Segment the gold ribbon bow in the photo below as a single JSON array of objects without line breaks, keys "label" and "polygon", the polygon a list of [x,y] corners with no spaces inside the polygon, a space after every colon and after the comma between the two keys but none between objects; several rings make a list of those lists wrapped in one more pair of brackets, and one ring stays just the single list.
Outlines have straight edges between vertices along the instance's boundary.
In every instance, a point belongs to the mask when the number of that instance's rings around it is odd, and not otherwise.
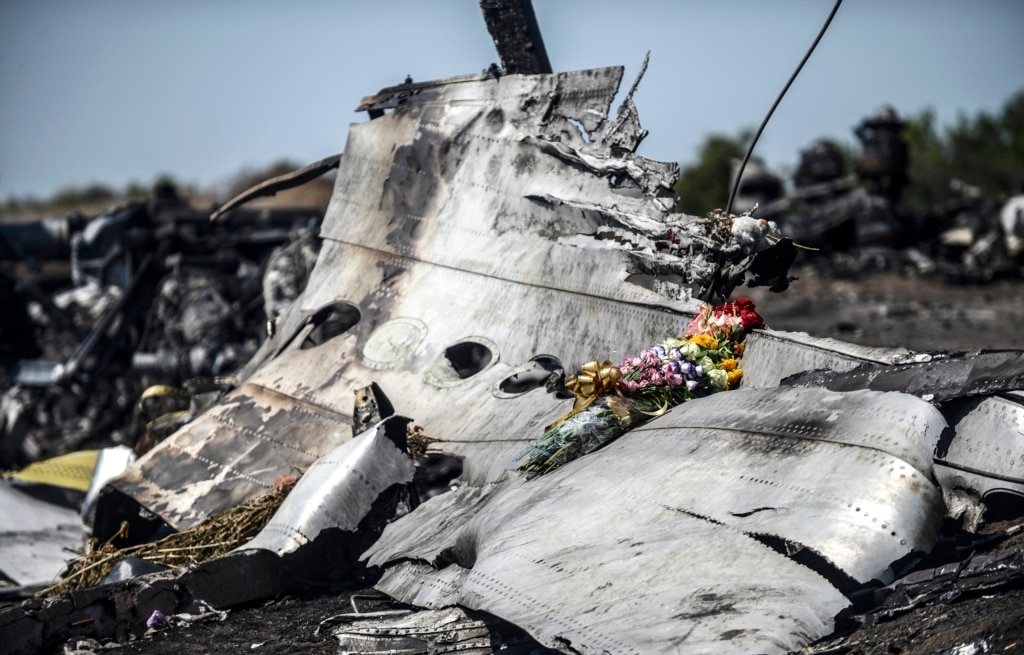
[{"label": "gold ribbon bow", "polygon": [[616,383],[621,377],[621,372],[612,362],[607,360],[600,362],[594,360],[583,365],[581,373],[566,380],[566,388],[575,395],[574,410],[582,409],[601,396],[608,395],[617,391]]},{"label": "gold ribbon bow", "polygon": [[[575,397],[573,409],[561,418],[545,428],[549,430],[583,410],[598,398],[614,393],[619,394],[616,384],[623,374],[612,362],[607,360],[600,362],[594,360],[582,366],[580,374],[566,379],[565,386]],[[616,404],[609,407],[622,419],[620,412],[629,412],[626,408]]]}]

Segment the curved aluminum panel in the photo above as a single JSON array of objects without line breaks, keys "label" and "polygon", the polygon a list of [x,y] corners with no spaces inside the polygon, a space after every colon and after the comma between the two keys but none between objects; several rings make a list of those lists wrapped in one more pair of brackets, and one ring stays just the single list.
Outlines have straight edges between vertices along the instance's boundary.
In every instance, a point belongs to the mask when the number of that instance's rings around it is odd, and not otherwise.
[{"label": "curved aluminum panel", "polygon": [[[831,631],[831,617],[846,604],[841,593],[827,580],[758,540],[767,534],[816,551],[847,576],[861,580],[879,576],[890,563],[915,548],[929,550],[944,512],[941,497],[930,480],[930,451],[946,423],[932,406],[912,396],[875,392],[839,393],[818,389],[739,390],[686,403],[591,454],[528,482],[510,472],[503,479],[436,497],[390,526],[365,556],[370,564],[389,568],[378,588],[407,602],[431,608],[454,602],[490,612],[523,627],[546,645],[570,644],[578,652],[721,652],[787,652]],[[487,444],[461,443],[461,452],[469,459],[485,456]]]},{"label": "curved aluminum panel", "polygon": [[401,430],[403,441],[407,420],[392,416],[316,460],[302,477],[262,531],[239,551],[258,548],[272,551],[280,555],[293,551],[316,538],[323,529],[334,528],[354,532],[377,498],[391,486],[412,481],[415,467],[410,457],[399,449],[386,434],[387,429]]}]

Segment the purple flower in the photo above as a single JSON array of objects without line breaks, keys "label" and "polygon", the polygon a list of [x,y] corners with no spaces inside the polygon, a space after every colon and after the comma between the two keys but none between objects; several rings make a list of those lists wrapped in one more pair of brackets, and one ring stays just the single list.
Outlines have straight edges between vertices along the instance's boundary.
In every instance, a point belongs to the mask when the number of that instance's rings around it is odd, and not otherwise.
[{"label": "purple flower", "polygon": [[653,346],[649,349],[659,360],[663,360],[667,359],[668,352],[664,345],[659,344]]},{"label": "purple flower", "polygon": [[147,627],[156,630],[161,630],[168,627],[168,622],[166,616],[158,609],[153,611],[153,612],[146,622]]},{"label": "purple flower", "polygon": [[694,392],[699,385],[699,382],[695,380],[690,380],[686,382],[687,391]]},{"label": "purple flower", "polygon": [[681,385],[684,379],[682,373],[681,368],[678,362],[668,362],[663,365],[661,372],[664,380],[664,383],[671,387],[675,387]]}]

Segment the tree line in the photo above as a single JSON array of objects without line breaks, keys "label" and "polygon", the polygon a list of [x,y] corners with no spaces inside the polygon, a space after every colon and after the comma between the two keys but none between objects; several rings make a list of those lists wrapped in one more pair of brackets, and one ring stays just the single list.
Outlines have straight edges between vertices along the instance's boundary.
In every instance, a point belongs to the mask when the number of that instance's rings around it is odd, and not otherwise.
[{"label": "tree line", "polygon": [[150,196],[153,189],[160,186],[173,185],[183,197],[189,198],[196,202],[223,202],[267,179],[288,173],[299,168],[303,165],[288,159],[282,159],[265,166],[243,168],[232,176],[215,191],[204,190],[193,184],[187,184],[179,181],[169,174],[158,175],[151,186],[134,180],[122,187],[99,183],[80,186],[70,186],[59,190],[47,197],[24,196],[20,197],[12,196],[0,203],[0,220],[28,220],[62,216],[75,209],[86,215],[97,214],[111,207],[128,202],[144,200]]},{"label": "tree line", "polygon": [[[999,200],[1024,191],[1024,88],[1009,98],[999,110],[991,113],[982,111],[972,116],[961,114],[953,124],[939,127],[934,109],[928,108],[904,118],[906,125],[902,133],[909,146],[908,184],[900,203],[900,211],[923,214],[934,212],[954,195],[950,184],[955,180],[976,187],[986,199]],[[675,189],[679,197],[678,210],[701,217],[715,208],[724,208],[729,196],[733,162],[742,159],[753,133],[747,128],[734,135],[709,134],[701,144],[696,162],[683,167]],[[858,147],[840,142],[840,146],[851,160],[857,156]]]}]

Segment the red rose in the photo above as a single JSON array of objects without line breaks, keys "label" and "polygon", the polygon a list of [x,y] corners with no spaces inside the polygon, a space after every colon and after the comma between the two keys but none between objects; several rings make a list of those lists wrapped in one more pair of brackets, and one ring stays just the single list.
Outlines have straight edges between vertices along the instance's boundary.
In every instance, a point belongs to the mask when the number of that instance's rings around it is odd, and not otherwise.
[{"label": "red rose", "polygon": [[732,303],[736,310],[739,314],[744,331],[755,329],[765,328],[765,324],[763,319],[755,310],[755,305],[749,298],[739,298]]}]

